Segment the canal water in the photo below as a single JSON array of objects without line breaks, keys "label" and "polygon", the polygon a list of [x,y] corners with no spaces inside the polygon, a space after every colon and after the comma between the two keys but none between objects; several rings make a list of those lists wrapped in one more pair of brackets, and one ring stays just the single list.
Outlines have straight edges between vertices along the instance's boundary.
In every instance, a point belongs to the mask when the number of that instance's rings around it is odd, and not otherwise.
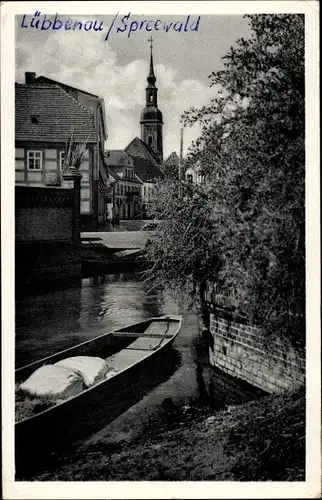
[{"label": "canal water", "polygon": [[[114,445],[124,440],[129,441],[156,423],[166,418],[163,402],[170,397],[176,407],[188,406],[197,401],[206,401],[208,397],[209,377],[213,375],[213,369],[208,365],[207,348],[203,345],[199,336],[196,317],[192,311],[188,311],[187,302],[183,298],[180,304],[176,304],[171,298],[157,290],[149,291],[138,274],[113,274],[83,279],[80,287],[19,299],[16,304],[16,368],[32,362],[107,332],[135,323],[153,316],[177,314],[184,314],[183,327],[173,346],[173,351],[140,386],[135,388],[128,394],[120,394],[120,402],[125,403],[122,413],[83,444],[85,446]],[[217,400],[215,406],[220,407],[226,402]]]}]

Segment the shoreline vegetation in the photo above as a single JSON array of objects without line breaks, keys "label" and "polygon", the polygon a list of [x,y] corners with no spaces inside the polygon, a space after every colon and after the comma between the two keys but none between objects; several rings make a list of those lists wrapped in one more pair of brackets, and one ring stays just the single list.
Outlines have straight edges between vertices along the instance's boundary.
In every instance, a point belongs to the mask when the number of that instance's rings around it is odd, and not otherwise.
[{"label": "shoreline vegetation", "polygon": [[[250,36],[236,41],[223,58],[223,68],[210,73],[210,85],[217,89],[214,99],[200,109],[190,108],[181,117],[183,127],[201,125],[201,136],[192,144],[183,167],[199,168],[202,180],[199,184],[181,178],[181,163],[176,176],[164,179],[155,189],[151,215],[162,222],[145,248],[145,255],[149,265],[143,274],[144,283],[151,291],[157,287],[178,299],[185,290],[198,310],[201,329],[206,337],[209,315],[206,300],[207,283],[213,284],[211,295],[215,298],[218,294],[227,298],[234,313],[262,329],[268,341],[276,332],[298,349],[305,350],[305,66],[305,20],[303,14],[259,15],[245,15],[249,19]],[[54,467],[34,476],[32,480],[89,481],[125,480],[168,481],[305,481],[305,394],[305,389],[271,395],[246,403],[217,410],[200,402],[180,408],[169,403],[164,409],[164,418],[151,422],[134,438],[111,444],[102,438],[94,444],[88,443],[76,452],[57,461]],[[128,37],[140,27],[134,20],[129,26]],[[104,40],[112,31],[117,14]]]},{"label": "shoreline vegetation", "polygon": [[124,480],[137,480],[180,481],[184,480],[291,481],[305,481],[305,394],[303,390],[297,392],[266,396],[260,399],[236,406],[229,406],[217,412],[207,406],[196,405],[182,408],[168,415],[164,421],[152,423],[137,437],[130,441],[123,441],[113,446],[105,444],[103,440],[82,450],[68,458],[61,459],[56,468],[33,477],[36,481],[56,480],[67,481]]},{"label": "shoreline vegetation", "polygon": [[[249,324],[258,326],[268,340],[278,333],[278,337],[288,339],[296,349],[305,350],[305,127],[304,16],[287,14],[275,15],[245,15],[249,22],[250,37],[238,39],[223,58],[223,70],[215,70],[209,75],[210,83],[217,91],[210,103],[200,108],[190,108],[182,114],[182,129],[197,125],[201,127],[200,137],[192,144],[179,170],[175,168],[175,156],[167,159],[167,177],[156,187],[151,213],[155,219],[162,220],[154,237],[146,248],[146,257],[149,264],[143,279],[153,287],[157,284],[171,292],[175,298],[186,288],[194,303],[200,306],[201,313],[207,309],[205,293],[207,287],[214,300],[219,295],[225,298],[234,314],[246,318]],[[182,170],[198,171],[200,179],[195,181],[181,176]]]}]

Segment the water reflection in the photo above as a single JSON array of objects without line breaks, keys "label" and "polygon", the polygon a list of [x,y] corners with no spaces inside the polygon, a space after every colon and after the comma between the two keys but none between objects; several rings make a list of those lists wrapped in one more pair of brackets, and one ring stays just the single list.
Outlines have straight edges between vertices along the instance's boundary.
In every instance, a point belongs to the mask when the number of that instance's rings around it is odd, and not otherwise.
[{"label": "water reflection", "polygon": [[[81,287],[22,299],[16,302],[16,366],[19,367],[99,335],[151,317],[166,314],[184,314],[183,326],[173,346],[172,351],[162,363],[154,364],[147,373],[142,374],[129,382],[129,386],[120,393],[109,395],[109,417],[98,418],[96,423],[82,443],[83,448],[114,446],[146,433],[165,418],[162,403],[166,398],[171,399],[177,408],[197,401],[217,409],[224,405],[255,398],[248,386],[245,390],[236,381],[209,366],[208,349],[199,336],[196,317],[191,311],[187,311],[187,302],[177,305],[159,290],[150,291],[137,274],[124,273],[83,279]],[[92,426],[96,422],[91,415]]]},{"label": "water reflection", "polygon": [[169,297],[164,297],[159,290],[148,291],[139,274],[126,274],[122,274],[96,276],[82,280],[81,287],[53,292],[42,295],[26,297],[16,301],[16,367],[22,366],[106,332],[155,316],[166,314],[178,314],[178,308]]},{"label": "water reflection", "polygon": [[37,359],[44,357],[57,351],[74,345],[76,339],[73,334],[79,330],[79,319],[81,312],[81,288],[74,288],[72,289],[62,290],[49,293],[21,298],[16,301],[16,329],[15,333],[16,349],[16,367],[22,366]]}]

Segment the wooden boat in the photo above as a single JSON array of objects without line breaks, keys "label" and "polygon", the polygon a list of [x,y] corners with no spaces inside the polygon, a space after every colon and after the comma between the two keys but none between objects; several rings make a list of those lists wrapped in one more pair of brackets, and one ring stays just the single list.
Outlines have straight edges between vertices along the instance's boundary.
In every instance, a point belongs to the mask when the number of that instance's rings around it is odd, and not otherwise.
[{"label": "wooden boat", "polygon": [[29,418],[23,419],[15,424],[15,437],[16,471],[22,470],[41,459],[42,455],[54,452],[59,449],[75,445],[104,427],[123,412],[127,385],[133,390],[133,382],[142,385],[142,379],[150,378],[157,379],[160,360],[169,352],[181,328],[182,316],[164,316],[150,319],[100,336],[18,369],[15,372],[16,385],[25,380],[38,368],[46,364],[53,364],[63,359],[75,356],[96,356],[107,359],[109,365],[116,371],[115,375],[98,383],[79,394],[53,406]]}]

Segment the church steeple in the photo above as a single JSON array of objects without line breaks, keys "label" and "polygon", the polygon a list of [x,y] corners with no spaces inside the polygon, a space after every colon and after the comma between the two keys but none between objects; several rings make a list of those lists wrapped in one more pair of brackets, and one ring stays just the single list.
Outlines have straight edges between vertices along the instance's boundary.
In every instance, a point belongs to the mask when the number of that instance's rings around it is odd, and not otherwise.
[{"label": "church steeple", "polygon": [[153,59],[153,41],[152,37],[147,41],[150,41],[150,70],[149,74],[147,78],[148,83],[155,86],[156,78],[154,74]]},{"label": "church steeple", "polygon": [[156,79],[154,72],[153,55],[153,41],[152,37],[148,40],[150,43],[150,67],[147,79],[148,84],[146,88],[146,105],[141,114],[141,118],[140,122],[141,126],[141,140],[145,142],[150,148],[159,163],[163,162],[163,142],[162,131],[163,119],[161,111],[158,109],[157,100],[157,94],[158,90],[155,85]]},{"label": "church steeple", "polygon": [[146,91],[146,106],[152,106],[157,107],[157,92],[158,90],[155,85],[156,81],[156,78],[154,73],[153,58],[153,41],[152,37],[148,40],[150,43],[150,67],[149,74],[147,78],[148,86],[147,84]]}]

